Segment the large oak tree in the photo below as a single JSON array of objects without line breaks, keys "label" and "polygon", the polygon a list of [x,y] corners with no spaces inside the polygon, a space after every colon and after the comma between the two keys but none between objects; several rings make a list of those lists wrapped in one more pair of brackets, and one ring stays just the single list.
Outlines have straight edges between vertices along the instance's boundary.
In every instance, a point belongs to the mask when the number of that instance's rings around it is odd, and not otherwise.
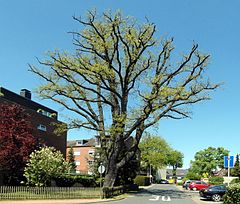
[{"label": "large oak tree", "polygon": [[40,65],[46,65],[39,68],[30,64],[30,70],[46,81],[38,89],[40,96],[45,99],[50,99],[60,104],[70,111],[76,113],[79,117],[73,117],[68,128],[83,128],[96,131],[101,141],[104,152],[106,170],[104,186],[113,186],[119,169],[132,159],[138,150],[138,145],[144,131],[158,122],[162,118],[182,119],[190,116],[189,106],[202,101],[210,99],[208,93],[217,88],[218,84],[213,84],[204,76],[210,55],[199,52],[197,44],[193,44],[190,50],[181,56],[172,55],[174,50],[173,39],[159,39],[155,36],[156,26],[152,23],[148,22],[140,24],[133,18],[125,17],[119,12],[113,14],[106,12],[99,16],[92,10],[85,19],[78,17],[73,17],[79,24],[80,31],[72,32],[75,49],[75,53],[62,52],[58,50],[51,52],[46,60],[39,60]]}]

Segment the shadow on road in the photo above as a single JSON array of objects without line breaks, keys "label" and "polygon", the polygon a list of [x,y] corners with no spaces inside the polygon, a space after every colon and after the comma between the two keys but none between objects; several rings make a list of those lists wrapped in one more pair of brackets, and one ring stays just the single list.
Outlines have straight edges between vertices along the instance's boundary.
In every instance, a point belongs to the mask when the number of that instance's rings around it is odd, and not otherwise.
[{"label": "shadow on road", "polygon": [[155,189],[157,188],[151,189],[152,188],[147,189],[143,189],[134,195],[139,197],[156,195],[159,196],[168,196],[172,198],[170,199],[182,199],[191,198],[191,195],[187,193],[174,188],[175,187],[169,187],[169,189],[162,189],[160,186],[159,188]]}]

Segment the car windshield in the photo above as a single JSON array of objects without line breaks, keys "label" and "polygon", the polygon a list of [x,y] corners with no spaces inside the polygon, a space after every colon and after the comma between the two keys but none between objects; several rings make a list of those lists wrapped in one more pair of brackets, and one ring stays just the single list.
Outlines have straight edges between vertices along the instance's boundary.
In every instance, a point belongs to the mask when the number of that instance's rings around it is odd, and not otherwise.
[{"label": "car windshield", "polygon": [[216,186],[210,186],[209,189],[223,190],[227,189],[226,188],[226,186],[224,185],[220,185]]}]

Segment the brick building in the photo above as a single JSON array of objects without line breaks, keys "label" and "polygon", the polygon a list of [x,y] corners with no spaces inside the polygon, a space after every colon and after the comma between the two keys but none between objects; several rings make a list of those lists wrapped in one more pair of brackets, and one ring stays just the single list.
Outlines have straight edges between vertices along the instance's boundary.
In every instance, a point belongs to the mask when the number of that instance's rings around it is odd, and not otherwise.
[{"label": "brick building", "polygon": [[76,140],[68,141],[67,144],[66,154],[68,155],[68,153],[71,147],[73,148],[74,156],[76,167],[76,173],[83,174],[93,174],[92,167],[91,167],[94,161],[95,148],[97,145],[96,146],[96,141],[95,137],[90,139]]},{"label": "brick building", "polygon": [[59,137],[59,135],[54,134],[55,125],[52,123],[63,123],[59,121],[58,120],[58,112],[31,100],[31,93],[30,91],[26,89],[22,89],[20,93],[20,95],[10,91],[2,87],[0,87],[0,103],[11,103],[19,105],[29,113],[30,117],[30,121],[32,125],[33,129],[33,134],[34,136],[37,140],[40,146],[44,144],[48,146],[52,146],[61,151],[65,158],[66,154],[66,149],[67,133],[62,133]]}]

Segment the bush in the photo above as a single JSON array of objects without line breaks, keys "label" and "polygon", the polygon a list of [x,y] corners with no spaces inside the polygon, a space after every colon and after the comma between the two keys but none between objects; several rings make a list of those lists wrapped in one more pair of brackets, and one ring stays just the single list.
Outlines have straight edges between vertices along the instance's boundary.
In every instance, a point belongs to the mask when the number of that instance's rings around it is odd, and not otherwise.
[{"label": "bush", "polygon": [[150,177],[149,176],[145,176],[139,175],[134,179],[134,183],[138,185],[139,186],[146,186],[150,185]]},{"label": "bush", "polygon": [[96,185],[95,178],[91,176],[83,175],[77,175],[65,174],[60,176],[56,178],[55,177],[56,184],[57,186],[62,187],[82,186],[83,187],[95,187]]},{"label": "bush", "polygon": [[230,183],[231,184],[233,184],[240,183],[240,179],[238,178],[233,179]]},{"label": "bush", "polygon": [[240,204],[240,184],[234,184],[229,186],[227,191],[224,197],[224,204]]},{"label": "bush", "polygon": [[95,178],[93,176],[83,175],[78,175],[76,176],[75,177],[75,181],[76,181],[75,185],[78,184],[80,184],[84,187],[96,187],[96,185]]},{"label": "bush", "polygon": [[224,180],[224,178],[222,177],[212,176],[214,177],[210,177],[209,179],[209,183],[213,185],[218,185],[223,184]]},{"label": "bush", "polygon": [[54,179],[56,183],[57,186],[60,187],[72,187],[75,183],[75,178],[71,175],[63,175]]}]

